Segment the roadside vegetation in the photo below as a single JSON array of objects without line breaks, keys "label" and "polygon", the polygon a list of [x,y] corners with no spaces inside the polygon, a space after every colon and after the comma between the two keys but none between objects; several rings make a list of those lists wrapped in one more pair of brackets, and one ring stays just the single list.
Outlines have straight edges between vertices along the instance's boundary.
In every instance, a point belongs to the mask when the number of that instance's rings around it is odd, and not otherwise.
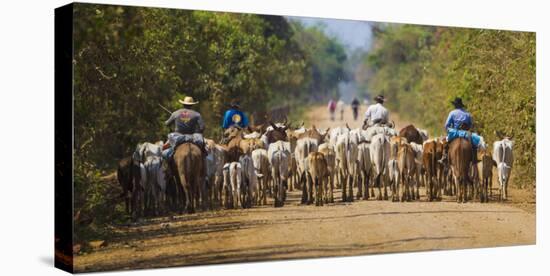
[{"label": "roadside vegetation", "polygon": [[388,99],[387,106],[407,121],[419,122],[430,131],[430,135],[443,135],[446,116],[452,108],[450,101],[458,96],[463,98],[467,108],[473,115],[475,131],[481,134],[490,145],[497,139],[496,131],[501,131],[507,135],[513,136],[515,156],[512,182],[519,187],[535,188],[535,161],[536,131],[535,108],[535,33],[492,30],[390,24],[374,26],[374,47],[364,58],[364,68],[368,69],[367,79],[362,83],[373,94],[384,94]]}]

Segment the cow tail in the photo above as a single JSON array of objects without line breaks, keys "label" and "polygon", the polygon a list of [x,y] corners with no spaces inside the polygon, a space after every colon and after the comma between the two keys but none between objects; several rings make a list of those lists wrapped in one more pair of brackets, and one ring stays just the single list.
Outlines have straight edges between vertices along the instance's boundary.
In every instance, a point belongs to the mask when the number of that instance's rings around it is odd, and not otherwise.
[{"label": "cow tail", "polygon": [[[184,167],[183,172],[180,172],[179,171],[180,175],[183,173],[183,177],[180,177],[181,184],[184,188],[185,187],[187,186],[189,181],[188,177],[188,173],[185,172],[189,172],[191,171],[187,169],[190,168],[191,168],[190,159],[190,154],[187,154],[184,158]],[[191,194],[190,196],[192,196]]]},{"label": "cow tail", "polygon": [[[431,164],[432,168],[431,169],[430,167],[432,176],[437,176],[437,171],[436,173],[437,167],[437,162],[436,158],[437,148],[437,142],[434,140],[432,141],[433,145],[432,161]],[[430,180],[431,182],[431,179]]]},{"label": "cow tail", "polygon": [[506,153],[506,145],[503,143],[501,143],[501,147],[500,147],[502,151],[502,159],[501,161],[506,164],[505,151]]},{"label": "cow tail", "polygon": [[382,142],[381,144],[382,148],[381,152],[382,150],[382,160],[381,160],[382,162],[381,173],[383,173],[386,165],[387,165],[385,161],[385,149],[384,151],[386,140],[384,136],[382,136]]}]

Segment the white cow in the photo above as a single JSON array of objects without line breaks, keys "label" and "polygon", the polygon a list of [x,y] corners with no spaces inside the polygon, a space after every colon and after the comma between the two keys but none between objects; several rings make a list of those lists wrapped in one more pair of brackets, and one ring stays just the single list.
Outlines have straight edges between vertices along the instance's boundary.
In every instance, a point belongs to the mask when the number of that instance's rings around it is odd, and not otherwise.
[{"label": "white cow", "polygon": [[390,149],[389,156],[388,165],[387,169],[388,179],[391,184],[392,196],[392,201],[399,201],[398,191],[400,186],[401,177],[398,159],[399,148],[401,141],[407,139],[400,137],[395,137],[390,139],[389,144],[390,142]]},{"label": "white cow", "polygon": [[146,158],[151,157],[158,157],[162,156],[162,147],[164,143],[161,141],[159,141],[155,143],[144,142],[137,145],[135,150],[133,154],[133,158],[134,160],[138,160],[139,162],[144,163]]},{"label": "white cow", "polygon": [[507,200],[507,188],[513,164],[513,141],[508,138],[505,138],[500,141],[494,142],[493,147],[493,158],[497,165],[497,175],[499,183],[500,197],[501,200]]},{"label": "white cow", "polygon": [[335,150],[336,154],[336,167],[339,179],[342,186],[342,201],[353,201],[353,186],[357,178],[358,144],[358,137],[348,131],[338,136],[337,138]]},{"label": "white cow", "polygon": [[165,174],[162,165],[163,161],[161,157],[155,156],[151,156],[147,158],[143,164],[143,167],[145,171],[145,182],[144,186],[145,192],[145,199],[146,207],[155,214],[158,214],[161,210],[166,202],[166,183]]},{"label": "white cow", "polygon": [[267,150],[263,149],[255,149],[252,153],[252,158],[255,169],[259,179],[259,193],[258,204],[267,204],[267,192],[269,188],[269,184],[271,172]]},{"label": "white cow", "polygon": [[153,144],[148,142],[138,144],[133,155],[134,160],[139,160],[140,164],[141,183],[140,191],[141,195],[139,195],[140,199],[143,199],[144,208],[148,211],[157,214],[162,205],[165,201],[166,186],[166,182],[162,165],[162,149],[163,141],[158,142]]},{"label": "white cow", "polygon": [[224,181],[225,201],[227,208],[238,208],[240,202],[242,206],[241,194],[242,174],[242,168],[240,162],[232,162],[230,163],[226,163],[223,168]]},{"label": "white cow", "polygon": [[357,128],[350,130],[350,134],[356,136],[358,145],[357,148],[358,152],[356,173],[358,174],[357,183],[358,190],[357,195],[357,199],[364,198],[366,201],[369,197],[368,189],[370,180],[371,167],[370,152],[370,143],[367,139],[367,131],[360,128]]},{"label": "white cow", "polygon": [[208,154],[206,158],[207,174],[207,179],[213,196],[213,200],[217,201],[221,201],[223,188],[223,168],[225,164],[226,149],[222,146],[216,144],[213,140],[205,139],[207,143],[207,150]]},{"label": "white cow", "polygon": [[336,146],[337,138],[340,135],[349,132],[349,129],[345,127],[335,127],[337,128],[330,129],[328,136],[329,136],[329,141],[332,146]]},{"label": "white cow", "polygon": [[273,180],[274,198],[275,199],[274,206],[277,207],[281,207],[284,205],[284,201],[286,197],[286,187],[289,167],[291,155],[290,148],[290,142],[278,141],[269,145],[268,154],[269,159],[272,171],[271,175]]},{"label": "white cow", "polygon": [[257,174],[254,165],[252,157],[248,155],[243,155],[239,157],[239,162],[241,165],[242,171],[241,169],[242,177],[241,176],[242,183],[241,181],[242,188],[241,193],[243,193],[244,202],[246,207],[251,207],[253,203],[256,204],[258,200],[259,195],[258,178],[262,176]]},{"label": "white cow", "polygon": [[302,188],[302,197],[301,204],[306,204],[304,203],[311,204],[313,201],[313,191],[312,187],[313,183],[307,173],[307,158],[311,152],[316,152],[318,148],[317,140],[309,137],[305,137],[298,140],[297,141],[295,150],[294,155],[296,160],[297,168],[298,178]]},{"label": "white cow", "polygon": [[329,195],[324,198],[328,198],[328,202],[333,203],[334,201],[334,197],[333,193],[334,187],[334,180],[336,161],[336,157],[334,148],[328,141],[318,146],[318,151],[324,154],[325,158],[327,162],[328,176],[328,181],[324,182],[327,184],[324,188],[325,193]]},{"label": "white cow", "polygon": [[383,134],[389,137],[397,136],[397,134],[396,130],[387,126],[375,125],[367,128],[364,133],[366,141],[372,141],[373,136],[377,134]]},{"label": "white cow", "polygon": [[372,187],[370,184],[371,170],[370,147],[370,143],[365,141],[361,141],[358,145],[358,157],[357,161],[358,165],[358,172],[360,176],[360,181],[358,181],[358,190],[357,197],[358,199],[362,197],[362,199],[367,200],[369,197],[369,187],[370,185],[373,192]]},{"label": "white cow", "polygon": [[375,184],[378,188],[379,192],[377,199],[382,200],[381,186],[384,185],[384,198],[386,201],[388,197],[387,192],[387,184],[384,180],[385,175],[388,170],[387,166],[390,158],[390,147],[389,138],[384,133],[380,133],[373,136],[371,140],[370,149],[370,157],[374,175],[375,179]]}]

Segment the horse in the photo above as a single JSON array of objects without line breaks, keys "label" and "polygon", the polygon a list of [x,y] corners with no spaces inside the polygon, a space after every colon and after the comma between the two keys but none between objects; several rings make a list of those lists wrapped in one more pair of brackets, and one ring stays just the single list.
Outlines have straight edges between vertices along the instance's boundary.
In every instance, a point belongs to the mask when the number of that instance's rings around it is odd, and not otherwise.
[{"label": "horse", "polygon": [[194,213],[196,206],[200,200],[200,194],[204,195],[206,194],[204,182],[203,167],[203,159],[201,149],[196,145],[192,143],[183,143],[176,148],[174,156],[174,160],[181,185],[184,191],[185,197],[185,207],[189,213]]},{"label": "horse", "polygon": [[467,200],[467,186],[471,181],[469,175],[470,169],[472,164],[473,156],[472,146],[471,142],[467,139],[459,137],[451,141],[449,145],[449,162],[454,180],[457,187],[457,202],[465,203]]}]

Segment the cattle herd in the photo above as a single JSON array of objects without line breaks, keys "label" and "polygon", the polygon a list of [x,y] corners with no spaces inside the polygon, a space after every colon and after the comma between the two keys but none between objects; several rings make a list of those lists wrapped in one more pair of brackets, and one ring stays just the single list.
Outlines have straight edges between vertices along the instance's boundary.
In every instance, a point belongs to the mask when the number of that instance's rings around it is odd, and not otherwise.
[{"label": "cattle herd", "polygon": [[472,162],[474,158],[471,144],[467,139],[457,138],[448,145],[449,157],[447,162],[440,161],[447,142],[444,137],[429,138],[427,132],[410,125],[396,132],[392,124],[380,125],[351,129],[347,125],[330,129],[305,128],[303,123],[298,127],[291,127],[286,121],[281,123],[272,123],[244,129],[230,127],[225,131],[223,140],[219,143],[205,138],[208,156],[204,159],[200,147],[191,143],[184,143],[176,148],[173,161],[164,160],[161,153],[163,142],[138,144],[133,155],[120,160],[117,174],[126,202],[126,210],[134,217],[145,215],[157,215],[168,211],[193,213],[195,209],[244,208],[267,204],[267,199],[271,198],[275,207],[281,207],[285,204],[287,191],[301,190],[301,203],[319,206],[335,201],[335,188],[341,189],[341,200],[345,202],[373,199],[398,202],[421,200],[420,186],[425,187],[425,197],[428,202],[442,200],[442,195],[455,196],[457,201],[478,200],[485,203],[490,199],[493,168],[496,167],[499,189],[499,199],[505,200],[507,196],[507,186],[513,162],[512,143],[511,137],[501,136],[501,140],[494,142],[492,155],[482,138],[477,151],[477,162]]}]

